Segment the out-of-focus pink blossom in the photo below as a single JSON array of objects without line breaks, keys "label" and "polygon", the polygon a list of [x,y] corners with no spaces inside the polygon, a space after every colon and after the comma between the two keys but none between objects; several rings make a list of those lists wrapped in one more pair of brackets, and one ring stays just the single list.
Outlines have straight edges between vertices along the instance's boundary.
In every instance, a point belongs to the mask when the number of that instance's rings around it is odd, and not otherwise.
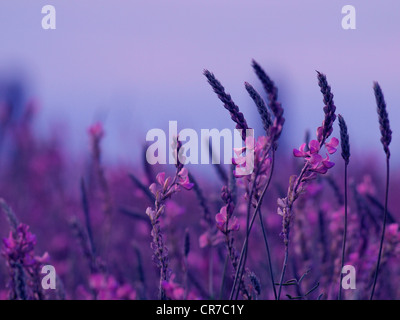
[{"label": "out-of-focus pink blossom", "polygon": [[181,215],[185,213],[185,208],[181,206],[180,206],[174,201],[170,200],[166,202],[165,208],[166,214],[168,218],[173,218]]},{"label": "out-of-focus pink blossom", "polygon": [[174,281],[175,279],[175,275],[173,274],[170,279],[169,281],[163,281],[162,283],[162,287],[165,291],[167,298],[171,299],[172,300],[184,300],[185,298],[188,300],[197,300],[198,298],[193,293],[189,292],[186,297],[185,289]]},{"label": "out-of-focus pink blossom", "polygon": [[210,247],[211,246],[215,246],[224,241],[223,235],[220,233],[213,234],[209,231],[207,231],[200,235],[199,240],[199,244],[200,248]]},{"label": "out-of-focus pink blossom", "polygon": [[[106,275],[102,273],[97,273],[91,275],[89,279],[89,286],[95,294],[97,300],[132,300],[136,299],[136,293],[134,289],[128,284],[119,284],[116,280],[112,275]],[[80,295],[84,297],[89,297],[90,300],[90,294],[86,294],[85,290],[81,288]]]},{"label": "out-of-focus pink blossom", "polygon": [[376,193],[376,189],[373,183],[372,179],[370,175],[364,175],[361,183],[357,185],[357,192],[363,195],[375,195]]},{"label": "out-of-focus pink blossom", "polygon": [[314,197],[318,194],[323,190],[323,188],[322,184],[318,183],[309,183],[307,187],[307,193],[310,197]]}]

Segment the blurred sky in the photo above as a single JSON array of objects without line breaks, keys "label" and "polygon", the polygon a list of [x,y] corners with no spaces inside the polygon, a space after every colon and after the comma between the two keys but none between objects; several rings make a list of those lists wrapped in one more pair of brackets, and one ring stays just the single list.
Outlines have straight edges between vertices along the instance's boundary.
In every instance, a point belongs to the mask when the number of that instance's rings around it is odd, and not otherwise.
[{"label": "blurred sky", "polygon": [[[146,131],[156,127],[166,129],[170,120],[178,120],[178,128],[233,128],[230,117],[208,85],[202,73],[204,67],[214,72],[240,107],[251,125],[261,129],[255,108],[242,83],[248,81],[262,90],[250,67],[251,59],[255,59],[262,65],[278,86],[287,119],[285,136],[288,148],[298,147],[301,143],[306,129],[311,129],[313,134],[323,119],[322,100],[317,83],[315,69],[326,73],[333,92],[338,110],[347,119],[353,152],[381,151],[375,102],[371,83],[377,79],[383,88],[394,133],[392,149],[398,148],[400,135],[400,59],[400,0],[337,1],[303,0],[282,1],[192,0],[127,1],[75,0],[1,0],[0,7],[0,79],[11,77],[24,79],[27,85],[27,96],[37,97],[42,107],[38,128],[44,134],[49,132],[55,124],[67,131],[68,143],[75,151],[87,147],[87,127],[97,119],[105,120],[108,137],[105,142],[109,159],[130,161],[144,143]],[[41,7],[47,4],[54,5],[57,11],[57,30],[43,30],[41,26]],[[341,26],[341,7],[347,4],[354,5],[357,11],[357,30],[343,30]],[[395,162],[400,159],[400,152],[393,150]]]}]

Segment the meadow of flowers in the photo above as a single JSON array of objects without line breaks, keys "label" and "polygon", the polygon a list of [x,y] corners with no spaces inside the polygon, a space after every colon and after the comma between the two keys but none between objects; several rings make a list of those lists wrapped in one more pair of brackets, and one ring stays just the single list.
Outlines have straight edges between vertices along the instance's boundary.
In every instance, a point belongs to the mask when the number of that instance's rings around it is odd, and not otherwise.
[{"label": "meadow of flowers", "polygon": [[[101,122],[88,126],[86,139],[89,147],[81,159],[72,159],[56,133],[47,138],[38,138],[33,127],[37,110],[34,102],[25,106],[17,117],[12,102],[1,102],[0,129],[0,198],[1,214],[0,299],[36,300],[49,299],[166,299],[170,300],[197,299],[312,299],[400,299],[400,236],[397,192],[400,186],[396,168],[390,169],[391,129],[384,95],[378,83],[373,84],[371,99],[376,99],[378,121],[376,139],[381,139],[383,151],[370,157],[351,154],[352,141],[347,129],[352,123],[334,102],[334,97],[326,76],[318,71],[316,75],[316,89],[321,91],[321,126],[305,134],[303,145],[293,147],[293,153],[280,152],[279,143],[282,136],[290,142],[285,130],[285,108],[281,105],[276,85],[256,61],[251,64],[265,92],[259,92],[248,82],[244,86],[253,101],[265,131],[254,139],[243,135],[245,148],[234,150],[235,156],[232,165],[213,165],[214,180],[196,173],[195,166],[185,166],[177,156],[184,153],[184,145],[178,140],[174,145],[176,165],[149,165],[146,160],[145,149],[141,150],[143,161],[138,163],[105,165],[102,157],[107,151],[101,144],[106,133]],[[216,95],[215,108],[224,107],[238,129],[245,130],[251,127],[231,97],[213,73],[205,69],[204,75]],[[57,272],[56,290],[44,290],[41,285],[41,266],[52,264]],[[356,269],[356,288],[345,290],[341,288],[342,268],[346,264]],[[245,176],[234,175],[249,159],[245,153],[245,149],[254,151],[254,172]]]}]

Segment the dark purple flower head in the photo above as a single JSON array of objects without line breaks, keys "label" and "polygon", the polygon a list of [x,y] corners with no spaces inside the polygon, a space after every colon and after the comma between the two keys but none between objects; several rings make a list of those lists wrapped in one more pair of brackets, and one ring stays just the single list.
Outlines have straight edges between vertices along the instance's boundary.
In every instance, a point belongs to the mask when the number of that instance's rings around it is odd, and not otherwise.
[{"label": "dark purple flower head", "polygon": [[268,105],[272,112],[275,118],[273,124],[270,128],[269,136],[273,139],[275,148],[277,147],[277,142],[281,134],[283,126],[285,122],[285,118],[283,116],[284,111],[282,107],[280,102],[278,102],[278,90],[273,81],[269,77],[259,64],[253,59],[252,64],[253,68],[257,76],[263,85],[264,89],[267,94],[268,101]]},{"label": "dark purple flower head", "polygon": [[388,115],[386,108],[386,104],[383,93],[381,89],[379,83],[375,82],[373,87],[376,100],[378,116],[379,116],[379,120],[381,135],[381,141],[383,145],[384,150],[388,158],[390,157],[389,145],[391,141],[392,136],[392,132],[390,128],[389,120]]},{"label": "dark purple flower head", "polygon": [[325,117],[322,126],[317,129],[317,138],[321,145],[325,142],[326,139],[330,136],[333,131],[333,124],[336,118],[335,112],[336,108],[333,101],[333,95],[331,92],[331,87],[329,86],[325,75],[317,71],[318,77],[318,83],[320,87],[321,91],[323,95],[323,101],[325,105],[323,109],[325,114]]},{"label": "dark purple flower head", "polygon": [[271,117],[269,113],[265,103],[261,96],[258,93],[249,83],[245,82],[245,87],[250,96],[253,100],[255,104],[260,115],[261,119],[263,123],[263,128],[268,135],[268,131],[272,123]]},{"label": "dark purple flower head", "polygon": [[282,117],[283,113],[283,109],[278,101],[277,102],[278,96],[278,89],[260,65],[254,60],[252,60],[252,65],[255,72],[257,76],[262,83],[265,90],[268,96],[269,106],[273,113],[276,118]]},{"label": "dark purple flower head", "polygon": [[350,155],[350,148],[349,137],[346,123],[343,117],[339,114],[338,116],[339,122],[341,141],[341,145],[342,153],[341,152],[342,157],[345,161],[346,165],[347,164],[349,163]]},{"label": "dark purple flower head", "polygon": [[213,73],[205,69],[203,73],[205,75],[209,83],[220,100],[224,103],[224,107],[229,111],[231,115],[231,119],[236,123],[236,129],[242,130],[242,137],[245,142],[246,136],[246,130],[249,128],[243,114],[239,111],[239,107],[234,103],[230,95],[226,93],[224,88],[220,82],[216,78]]}]

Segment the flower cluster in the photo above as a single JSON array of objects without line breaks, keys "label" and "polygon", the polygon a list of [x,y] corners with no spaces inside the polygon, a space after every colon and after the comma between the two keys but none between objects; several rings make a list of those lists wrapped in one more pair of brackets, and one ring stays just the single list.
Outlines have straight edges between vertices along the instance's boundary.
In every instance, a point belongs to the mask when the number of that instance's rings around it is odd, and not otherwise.
[{"label": "flower cluster", "polygon": [[316,132],[317,140],[311,140],[306,150],[306,143],[301,145],[299,149],[294,149],[292,154],[296,157],[301,157],[305,159],[305,163],[299,175],[294,175],[290,177],[287,195],[285,198],[278,198],[277,202],[278,206],[277,213],[283,217],[282,226],[282,232],[287,255],[287,250],[289,242],[289,233],[290,225],[293,215],[293,205],[310,181],[315,179],[318,174],[324,174],[335,165],[330,161],[328,153],[324,159],[320,154],[321,148],[324,144],[326,149],[329,154],[335,153],[339,142],[337,138],[332,138],[328,143],[327,140],[333,131],[333,124],[336,118],[335,112],[336,108],[333,101],[333,95],[324,74],[317,72],[318,76],[318,83],[321,89],[323,96],[323,101],[325,105],[323,109],[325,115],[322,126],[318,127]]},{"label": "flower cluster", "polygon": [[225,204],[220,210],[220,212],[215,216],[217,227],[223,234],[227,235],[231,231],[238,231],[240,227],[239,223],[237,218],[232,216],[235,206],[232,199],[232,194],[228,187],[224,185],[221,192],[221,197]]},{"label": "flower cluster", "polygon": [[[240,226],[237,218],[232,216],[235,206],[232,197],[232,192],[227,186],[223,186],[221,193],[221,197],[225,204],[215,218],[216,219],[217,227],[221,232],[224,236],[229,258],[230,258],[234,273],[236,273],[237,269],[239,266],[239,254],[236,249],[234,245],[234,238],[231,232],[239,230]],[[248,290],[245,284],[243,276],[239,278],[239,289],[244,299],[250,299],[251,295]],[[250,271],[247,269],[245,269],[247,275]]]},{"label": "flower cluster", "polygon": [[95,273],[90,275],[89,280],[90,293],[81,286],[78,293],[81,299],[88,300],[94,299],[93,297],[97,300],[135,300],[137,295],[135,291],[129,283],[121,284],[111,275],[108,275],[101,273]]},{"label": "flower cluster", "polygon": [[240,174],[246,166],[251,165],[255,168],[258,168],[258,174],[266,174],[270,167],[269,158],[265,156],[269,149],[269,138],[265,136],[261,136],[255,141],[254,137],[247,137],[245,143],[245,147],[235,148],[234,151],[236,157],[232,159],[233,164],[236,165],[235,176],[238,178],[245,176],[242,174]]},{"label": "flower cluster", "polygon": [[152,228],[151,232],[152,240],[151,247],[153,250],[153,260],[159,269],[160,273],[159,298],[164,300],[166,298],[165,291],[162,285],[163,281],[169,281],[171,273],[169,266],[168,251],[160,225],[160,218],[163,214],[165,212],[166,202],[171,196],[182,189],[190,190],[193,188],[194,184],[189,181],[188,171],[183,167],[183,163],[180,162],[179,156],[183,149],[177,136],[172,146],[176,157],[176,172],[174,178],[167,177],[163,171],[156,176],[157,183],[152,183],[149,188],[150,192],[154,197],[154,207],[148,207],[146,213],[150,220]]},{"label": "flower cluster", "polygon": [[168,199],[175,193],[181,191],[181,187],[187,190],[191,190],[193,188],[194,184],[189,181],[188,172],[187,168],[183,168],[178,172],[174,178],[168,177],[166,178],[165,172],[161,172],[157,174],[156,179],[157,183],[152,183],[149,188],[151,193],[155,196],[155,201],[160,204],[157,210],[150,207],[147,208],[146,213],[152,221],[157,220],[162,214],[165,210],[165,206],[164,202]]},{"label": "flower cluster", "polygon": [[197,300],[198,298],[194,293],[190,292],[187,293],[185,289],[182,286],[175,282],[175,275],[173,274],[170,279],[169,281],[164,281],[162,282],[162,286],[165,291],[166,297],[171,300]]},{"label": "flower cluster", "polygon": [[[179,186],[180,186],[187,190],[191,190],[193,187],[193,183],[190,183],[188,175],[188,171],[186,168],[182,168],[177,174],[176,183],[175,187],[174,185],[175,190],[173,191],[179,191]],[[165,172],[160,172],[156,177],[156,179],[159,185],[163,187],[162,188],[165,192],[171,185],[172,179],[169,177],[165,178]],[[154,188],[154,184],[150,185],[150,189],[153,193]],[[168,198],[171,195],[167,195]]]},{"label": "flower cluster", "polygon": [[216,216],[216,220],[218,229],[223,233],[227,233],[231,231],[238,231],[240,226],[237,218],[236,217],[232,217],[233,210],[233,206],[229,204],[228,204],[224,206],[223,206],[220,211]]},{"label": "flower cluster", "polygon": [[8,238],[3,238],[3,245],[2,254],[5,258],[11,275],[10,290],[10,297],[13,299],[41,299],[42,295],[41,289],[37,287],[37,282],[40,266],[49,261],[49,256],[47,252],[41,257],[33,255],[36,244],[36,236],[29,231],[29,226],[22,223],[18,225],[16,229],[10,232]]},{"label": "flower cluster", "polygon": [[29,231],[29,226],[21,223],[17,228],[15,232],[10,231],[8,238],[3,238],[3,245],[4,245],[2,253],[6,257],[8,261],[18,261],[23,265],[28,268],[33,266],[37,264],[37,263],[42,264],[48,261],[49,257],[47,251],[42,257],[34,256],[34,249],[36,245],[36,236]]},{"label": "flower cluster", "polygon": [[[245,198],[249,198],[251,193],[252,193],[252,202],[255,207],[261,193],[263,187],[268,179],[268,176],[270,172],[272,162],[272,158],[270,153],[271,149],[271,139],[266,136],[259,136],[256,142],[253,137],[247,137],[246,142],[246,146],[242,148],[235,148],[234,151],[237,157],[232,159],[233,164],[236,165],[235,172],[235,176],[238,178],[242,178],[241,180],[246,190]],[[250,165],[253,166],[253,173],[245,175],[242,174]],[[255,189],[251,192],[253,184]]]},{"label": "flower cluster", "polygon": [[334,163],[330,161],[329,154],[334,154],[336,151],[339,143],[338,139],[333,137],[329,142],[323,142],[327,151],[326,158],[323,158],[319,153],[321,150],[321,144],[319,141],[315,140],[310,141],[306,150],[306,143],[301,145],[299,149],[294,149],[293,153],[295,157],[301,157],[305,159],[305,164],[299,176],[291,176],[289,183],[289,185],[287,197],[283,198],[278,198],[277,202],[278,206],[277,213],[283,217],[283,228],[282,233],[284,237],[285,246],[289,242],[288,236],[290,220],[292,219],[292,208],[293,204],[306,187],[310,181],[314,180],[317,176],[317,174],[326,174],[328,170],[334,166]]},{"label": "flower cluster", "polygon": [[[308,178],[315,177],[316,173],[324,174],[335,165],[330,160],[328,153],[324,159],[319,153],[320,149],[320,143],[316,140],[311,140],[308,145],[308,149],[306,152],[306,143],[302,144],[299,149],[294,149],[293,153],[295,157],[302,157],[308,162],[309,166],[309,171],[313,174]],[[324,143],[326,149],[329,154],[333,154],[337,151],[337,147],[339,143],[337,138],[333,137],[329,142]]]}]

